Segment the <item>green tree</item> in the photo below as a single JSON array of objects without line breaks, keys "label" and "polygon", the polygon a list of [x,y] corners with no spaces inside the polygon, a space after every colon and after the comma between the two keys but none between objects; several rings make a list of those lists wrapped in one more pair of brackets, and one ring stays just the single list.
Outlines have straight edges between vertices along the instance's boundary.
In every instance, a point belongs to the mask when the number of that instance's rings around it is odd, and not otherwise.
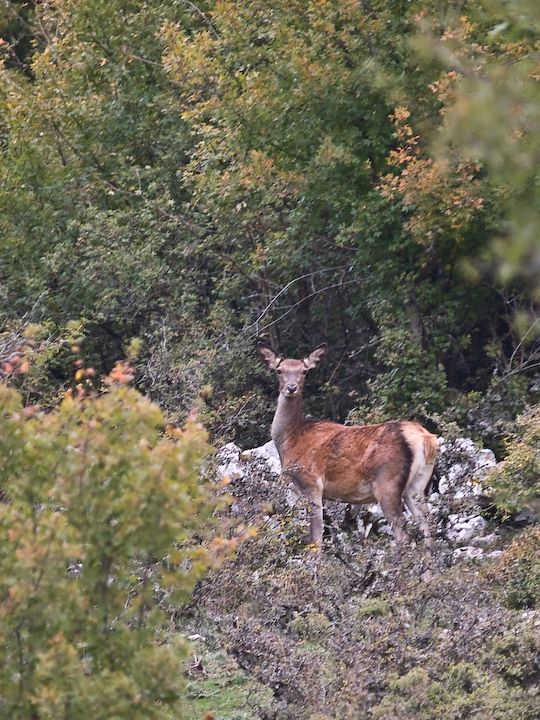
[{"label": "green tree", "polygon": [[[328,385],[324,412],[343,412],[362,388],[369,390],[367,413],[376,418],[443,408],[447,402],[447,388],[466,373],[474,332],[476,364],[491,364],[485,353],[479,363],[479,346],[489,338],[489,328],[480,330],[488,307],[498,303],[494,289],[471,285],[457,274],[459,258],[471,248],[485,244],[494,216],[492,190],[472,165],[432,163],[422,131],[439,121],[442,97],[429,88],[439,77],[440,69],[420,66],[408,40],[416,33],[416,15],[434,7],[429,2],[360,4],[347,2],[265,4],[256,1],[244,4],[220,3],[211,11],[212,27],[188,33],[180,26],[167,27],[165,65],[177,83],[183,115],[198,140],[187,171],[193,206],[208,234],[200,243],[222,269],[216,291],[217,318],[239,328],[247,321],[250,334],[267,333],[272,343],[298,353],[298,338],[306,345],[323,334],[337,349],[332,375],[349,396]],[[414,125],[408,124],[405,100],[415,107]]]},{"label": "green tree", "polygon": [[[460,272],[463,256],[480,256],[502,225],[501,189],[488,175],[482,158],[456,153],[444,161],[434,158],[429,143],[447,132],[457,79],[437,60],[421,61],[411,41],[418,34],[419,18],[432,18],[434,35],[445,49],[463,44],[482,60],[488,57],[489,24],[466,19],[477,3],[379,0],[367,3],[338,0],[323,2],[149,2],[57,0],[29,11],[24,32],[32,34],[32,51],[24,55],[29,74],[6,58],[1,84],[0,235],[5,261],[0,269],[0,315],[50,321],[60,328],[72,317],[85,320],[88,362],[106,370],[131,336],[141,336],[145,349],[139,365],[141,385],[174,417],[186,416],[200,387],[205,386],[205,421],[217,436],[241,436],[244,443],[260,440],[271,385],[252,367],[255,336],[263,334],[284,352],[296,354],[323,338],[335,348],[313,410],[318,414],[372,418],[441,412],[464,390],[486,390],[501,354],[511,354],[516,343],[501,282],[472,282]],[[513,47],[500,45],[497,62],[506,69],[516,57]],[[513,295],[519,310],[523,294]]]},{"label": "green tree", "polygon": [[536,511],[540,510],[540,406],[533,406],[517,418],[514,429],[506,444],[506,454],[504,462],[498,464],[490,475],[490,484],[494,487],[496,501],[500,508],[509,513],[526,508]]},{"label": "green tree", "polygon": [[0,505],[0,523],[3,539],[0,549],[0,715],[12,718],[169,718],[171,711],[177,712],[182,694],[182,662],[187,648],[180,637],[163,645],[158,639],[166,620],[159,608],[156,588],[186,595],[206,563],[203,549],[188,551],[185,541],[206,520],[213,505],[198,477],[197,466],[207,448],[203,430],[193,421],[185,430],[163,435],[164,418],[159,409],[134,390],[118,383],[129,378],[129,370],[120,364],[109,379],[111,389],[100,395],[67,394],[57,411],[32,415],[32,409],[25,409],[17,392],[0,384],[0,410],[3,428],[0,440],[1,484],[11,501]]},{"label": "green tree", "polygon": [[480,163],[499,190],[498,199],[504,218],[493,241],[485,251],[483,261],[491,264],[495,258],[498,274],[507,281],[517,276],[527,281],[533,297],[538,300],[540,246],[538,239],[540,224],[540,194],[538,176],[540,153],[540,90],[538,64],[538,50],[540,38],[540,8],[534,0],[520,0],[510,3],[493,0],[486,0],[473,10],[471,21],[463,17],[460,27],[444,38],[444,42],[431,45],[430,50],[440,57],[446,68],[446,86],[447,98],[444,127],[439,144],[439,153],[447,157],[456,153]]}]

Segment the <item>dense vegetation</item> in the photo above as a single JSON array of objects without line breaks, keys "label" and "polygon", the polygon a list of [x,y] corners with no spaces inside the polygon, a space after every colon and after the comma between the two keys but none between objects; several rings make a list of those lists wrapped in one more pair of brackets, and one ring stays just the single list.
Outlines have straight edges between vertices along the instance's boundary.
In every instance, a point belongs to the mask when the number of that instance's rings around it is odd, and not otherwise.
[{"label": "dense vegetation", "polygon": [[2,486],[9,490],[9,502],[0,504],[0,581],[2,606],[0,613],[0,713],[9,718],[168,717],[182,697],[182,661],[186,648],[180,639],[168,645],[154,642],[166,627],[166,617],[157,605],[156,584],[177,595],[188,592],[206,564],[204,551],[182,546],[193,528],[198,528],[213,507],[195,469],[206,448],[202,428],[193,423],[183,432],[160,438],[163,417],[159,409],[134,390],[119,384],[124,375],[120,365],[109,379],[111,390],[103,394],[68,393],[56,411],[45,415],[24,407],[19,393],[0,385]]},{"label": "dense vegetation", "polygon": [[[0,711],[12,717],[110,717],[113,695],[117,716],[141,717],[172,717],[183,691],[177,661],[184,649],[168,647],[160,593],[170,580],[160,562],[173,549],[177,583],[188,590],[199,572],[184,546],[191,531],[201,543],[206,494],[195,480],[205,441],[191,414],[195,406],[214,443],[233,439],[244,447],[267,440],[274,386],[253,352],[258,336],[294,357],[324,340],[333,348],[308,404],[314,413],[353,423],[414,416],[439,434],[470,434],[508,459],[491,478],[501,517],[524,507],[538,511],[540,352],[538,313],[540,270],[540,183],[539,5],[535,0],[270,0],[51,0],[6,0],[0,7],[0,312],[1,486],[10,502],[0,506],[0,525],[10,541],[0,543],[0,666],[11,670],[0,682]],[[393,681],[376,717],[415,717],[414,690],[428,681],[414,670]],[[477,683],[499,700],[506,687],[473,669],[468,658],[456,674],[432,682],[426,693],[454,696],[455,687]],[[528,683],[535,672],[525,669],[518,699],[529,719]],[[522,551],[536,569],[537,533]],[[529,598],[531,582],[528,573],[514,593]],[[112,472],[114,483],[79,483]],[[465,717],[458,697],[454,717]],[[327,613],[324,597],[316,612]]]},{"label": "dense vegetation", "polygon": [[[485,6],[464,2],[313,2],[115,2],[59,0],[51,3],[8,2],[0,27],[4,59],[1,88],[0,226],[4,259],[0,279],[0,311],[5,325],[25,319],[49,323],[53,335],[74,319],[84,321],[84,351],[92,365],[108,371],[129,339],[136,336],[144,342],[137,382],[174,417],[185,418],[202,386],[206,400],[206,419],[214,435],[261,441],[269,385],[254,364],[253,342],[261,334],[290,354],[324,339],[335,349],[315,410],[344,419],[350,411],[355,419],[408,415],[469,424],[481,432],[483,404],[506,402],[500,413],[515,412],[530,388],[523,371],[539,359],[535,332],[527,333],[536,299],[537,269],[538,185],[533,181],[538,159],[537,6],[528,2]],[[64,380],[57,366],[49,379],[58,387]]]}]

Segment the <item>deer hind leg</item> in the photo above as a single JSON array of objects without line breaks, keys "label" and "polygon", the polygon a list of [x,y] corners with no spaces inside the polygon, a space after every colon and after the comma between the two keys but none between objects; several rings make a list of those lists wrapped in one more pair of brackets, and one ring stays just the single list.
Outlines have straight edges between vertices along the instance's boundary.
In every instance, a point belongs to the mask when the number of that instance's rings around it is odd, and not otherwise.
[{"label": "deer hind leg", "polygon": [[411,513],[415,521],[419,526],[424,537],[426,544],[431,544],[432,538],[432,533],[428,519],[427,506],[424,497],[425,490],[432,476],[434,464],[430,463],[422,468],[409,480],[403,494],[403,499],[407,507]]},{"label": "deer hind leg", "polygon": [[401,544],[408,540],[408,536],[404,528],[404,522],[403,507],[401,495],[401,488],[394,483],[388,480],[379,480],[373,484],[373,495],[381,507],[385,517],[391,526],[396,541]]},{"label": "deer hind leg", "polygon": [[406,491],[403,496],[404,503],[411,513],[415,521],[419,526],[424,538],[426,544],[431,544],[432,536],[427,516],[427,510],[425,502],[423,498],[408,491]]}]

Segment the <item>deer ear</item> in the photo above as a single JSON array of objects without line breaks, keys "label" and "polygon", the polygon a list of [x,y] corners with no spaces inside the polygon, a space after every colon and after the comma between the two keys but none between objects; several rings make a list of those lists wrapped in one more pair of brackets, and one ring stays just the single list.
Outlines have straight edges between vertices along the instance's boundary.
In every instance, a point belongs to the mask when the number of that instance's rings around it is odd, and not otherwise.
[{"label": "deer ear", "polygon": [[267,346],[261,343],[258,343],[257,350],[262,359],[264,360],[271,369],[276,369],[281,361],[281,358],[277,357],[273,350]]},{"label": "deer ear", "polygon": [[315,348],[315,349],[310,352],[308,356],[303,359],[303,361],[307,369],[311,369],[315,368],[327,351],[329,346],[325,343]]}]

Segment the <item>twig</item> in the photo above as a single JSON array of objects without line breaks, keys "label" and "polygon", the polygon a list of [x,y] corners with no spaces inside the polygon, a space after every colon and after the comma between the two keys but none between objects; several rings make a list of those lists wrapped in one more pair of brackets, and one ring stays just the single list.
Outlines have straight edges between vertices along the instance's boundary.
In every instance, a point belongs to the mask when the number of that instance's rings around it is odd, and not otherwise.
[{"label": "twig", "polygon": [[524,342],[529,335],[540,320],[540,317],[537,317],[523,336],[512,353],[509,359],[508,364],[509,370],[512,366],[513,361],[517,353],[522,346]]},{"label": "twig", "polygon": [[[359,278],[355,278],[344,282],[335,283],[327,286],[307,295],[299,301],[290,306],[288,309],[277,318],[263,327],[263,331],[274,325],[300,305],[311,298],[333,288],[340,287],[357,282]],[[260,333],[256,333],[251,337],[254,337]]]},{"label": "twig", "polygon": [[183,0],[183,2],[196,12],[203,21],[211,31],[215,39],[219,39],[219,35],[215,27],[210,20],[202,10],[194,3],[190,0]]},{"label": "twig", "polygon": [[[330,272],[340,270],[349,266],[336,266],[338,267],[326,268],[310,272],[297,277],[292,280],[279,290],[279,291],[269,302],[254,322],[247,326],[249,328],[255,326],[263,319],[277,299],[282,295],[294,284],[302,280],[324,272]],[[318,293],[315,290],[315,292],[303,299],[305,299]]]}]

